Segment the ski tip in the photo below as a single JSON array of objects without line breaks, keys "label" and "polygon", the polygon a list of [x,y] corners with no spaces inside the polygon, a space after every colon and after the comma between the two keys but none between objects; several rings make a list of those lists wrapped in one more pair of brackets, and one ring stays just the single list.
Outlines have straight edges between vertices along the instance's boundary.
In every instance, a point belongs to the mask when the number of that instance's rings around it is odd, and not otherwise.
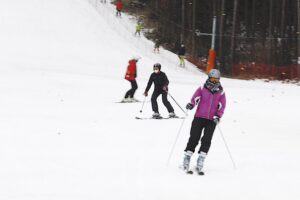
[{"label": "ski tip", "polygon": [[134,100],[128,101],[120,100],[122,101],[118,101],[114,103],[139,103],[142,101],[138,100]]}]

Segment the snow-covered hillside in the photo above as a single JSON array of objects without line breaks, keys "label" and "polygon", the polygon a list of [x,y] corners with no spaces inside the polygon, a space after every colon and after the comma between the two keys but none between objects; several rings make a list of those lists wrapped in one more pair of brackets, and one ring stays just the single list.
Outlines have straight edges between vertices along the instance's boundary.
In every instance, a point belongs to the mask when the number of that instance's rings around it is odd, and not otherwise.
[{"label": "snow-covered hillside", "polygon": [[[221,80],[226,92],[228,104],[220,125],[237,167],[236,171],[233,167],[219,131],[215,131],[212,146],[204,166],[205,176],[187,175],[178,168],[181,163],[194,111],[190,112],[184,123],[172,156],[168,166],[167,160],[183,119],[163,120],[135,120],[135,116],[140,115],[141,103],[123,104],[118,103],[130,86],[124,78],[128,60],[135,54],[143,57],[138,63],[138,88],[136,97],[143,101],[143,93],[154,63],[160,62],[170,81],[169,92],[183,108],[189,101],[194,91],[206,81],[206,75],[197,70],[189,63],[186,69],[178,68],[176,56],[164,50],[158,55],[152,52],[153,43],[143,38],[134,38],[134,18],[125,15],[116,19],[114,6],[93,0],[0,0],[0,200],[115,200],[119,199],[138,200],[221,200],[247,200],[284,199],[295,200],[300,198],[300,173],[299,118],[300,87],[290,84],[282,84],[278,82],[248,81],[225,79]],[[153,112],[148,98],[142,113],[143,116],[150,116]],[[169,98],[177,114],[183,116],[182,112],[173,100]],[[167,116],[167,111],[159,100],[160,113]],[[191,160],[195,163],[196,156]]]}]

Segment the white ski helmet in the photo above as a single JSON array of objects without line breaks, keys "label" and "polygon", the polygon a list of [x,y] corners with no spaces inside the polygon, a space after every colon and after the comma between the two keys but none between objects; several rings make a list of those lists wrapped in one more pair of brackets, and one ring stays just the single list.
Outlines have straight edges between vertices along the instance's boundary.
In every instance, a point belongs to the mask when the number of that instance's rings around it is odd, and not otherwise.
[{"label": "white ski helmet", "polygon": [[211,78],[215,78],[220,79],[221,75],[219,70],[215,69],[211,69],[208,74],[208,77]]}]

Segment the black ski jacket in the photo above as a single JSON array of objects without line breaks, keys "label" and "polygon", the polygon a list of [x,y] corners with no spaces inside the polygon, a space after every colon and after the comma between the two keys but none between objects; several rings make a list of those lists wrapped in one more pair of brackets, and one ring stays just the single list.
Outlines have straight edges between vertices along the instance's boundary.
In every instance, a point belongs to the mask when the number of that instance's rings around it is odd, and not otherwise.
[{"label": "black ski jacket", "polygon": [[155,86],[154,90],[159,91],[163,90],[164,85],[165,86],[168,86],[169,82],[169,81],[165,73],[161,71],[159,73],[155,73],[153,72],[150,77],[145,91],[148,92],[151,87],[151,86],[154,81],[154,88]]},{"label": "black ski jacket", "polygon": [[180,47],[179,51],[178,52],[179,57],[180,56],[184,56],[186,52],[185,47]]}]

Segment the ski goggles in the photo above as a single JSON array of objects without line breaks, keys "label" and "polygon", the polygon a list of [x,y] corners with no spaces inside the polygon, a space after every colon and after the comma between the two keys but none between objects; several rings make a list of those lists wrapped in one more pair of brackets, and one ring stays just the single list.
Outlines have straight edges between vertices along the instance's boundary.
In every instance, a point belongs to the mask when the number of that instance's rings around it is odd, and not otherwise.
[{"label": "ski goggles", "polygon": [[221,80],[219,78],[211,77],[210,76],[209,80],[214,83],[217,83]]},{"label": "ski goggles", "polygon": [[153,67],[153,71],[160,71],[158,67]]}]

